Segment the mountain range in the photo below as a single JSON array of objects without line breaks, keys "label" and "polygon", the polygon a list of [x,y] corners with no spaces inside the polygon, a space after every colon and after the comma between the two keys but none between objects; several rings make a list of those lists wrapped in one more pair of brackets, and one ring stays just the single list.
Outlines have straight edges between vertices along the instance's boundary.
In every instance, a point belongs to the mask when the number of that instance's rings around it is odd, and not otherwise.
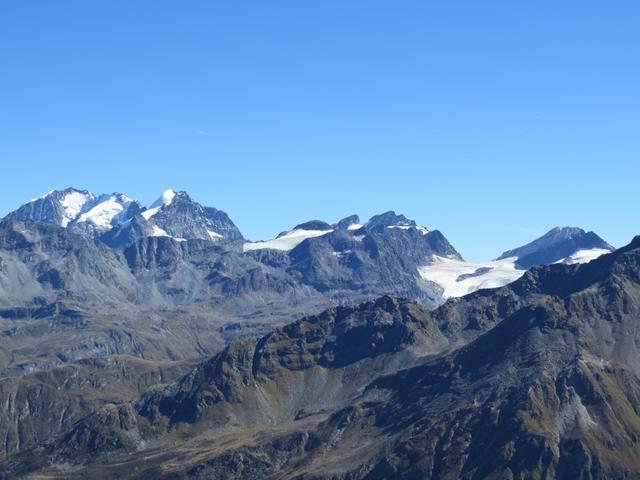
[{"label": "mountain range", "polygon": [[636,327],[640,312],[640,237],[617,251],[594,233],[571,227],[554,228],[538,239],[482,263],[466,262],[444,235],[390,210],[363,222],[354,214],[334,223],[317,220],[303,222],[270,240],[248,241],[225,212],[198,204],[185,192],[166,191],[148,208],[124,194],[97,195],[73,188],[51,192],[18,208],[0,221],[0,479],[267,479],[366,480],[397,478],[459,479],[640,479],[640,338]]},{"label": "mountain range", "polygon": [[[193,365],[177,362],[152,362],[121,357],[95,364],[86,360],[0,381],[3,396],[0,438],[4,439],[3,478],[269,479],[386,479],[390,478],[471,479],[498,478],[619,479],[640,477],[639,449],[640,445],[640,334],[636,327],[640,313],[640,240],[640,236],[627,246],[586,263],[563,262],[534,267],[509,285],[452,299],[433,311],[418,302],[385,296],[353,306],[337,306],[277,328],[258,339],[235,340],[218,353]],[[104,402],[96,400],[96,371],[122,383],[107,389]],[[52,411],[59,414],[60,421],[51,422]],[[159,382],[147,388],[153,375]]]},{"label": "mountain range", "polygon": [[362,223],[355,214],[333,224],[318,220],[304,222],[268,241],[248,242],[225,212],[198,204],[185,192],[166,191],[148,209],[124,194],[98,195],[68,187],[33,200],[7,215],[0,223],[0,375],[22,374],[44,370],[70,361],[121,354],[156,360],[187,360],[215,354],[232,340],[259,336],[302,316],[339,305],[350,305],[388,295],[413,300],[432,310],[448,299],[486,288],[496,288],[518,279],[531,265],[587,261],[614,249],[594,233],[575,228],[557,228],[532,243],[501,255],[495,262],[467,263],[439,230],[429,230],[394,212],[381,213]]}]

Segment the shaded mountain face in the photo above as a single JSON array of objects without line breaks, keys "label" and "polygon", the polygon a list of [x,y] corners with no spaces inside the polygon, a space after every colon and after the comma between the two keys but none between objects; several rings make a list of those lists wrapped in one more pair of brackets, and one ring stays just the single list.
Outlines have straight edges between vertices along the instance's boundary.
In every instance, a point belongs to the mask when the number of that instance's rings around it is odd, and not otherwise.
[{"label": "shaded mountain face", "polygon": [[586,264],[538,266],[507,287],[476,292],[430,311],[417,304],[387,297],[355,307],[340,307],[298,321],[254,341],[237,341],[172,384],[148,390],[137,401],[102,407],[35,449],[14,450],[6,455],[0,469],[7,475],[39,474],[52,478],[256,478],[372,479],[395,478],[529,478],[588,479],[637,478],[640,474],[637,451],[640,440],[640,334],[636,328],[640,312],[640,236],[627,247]]}]

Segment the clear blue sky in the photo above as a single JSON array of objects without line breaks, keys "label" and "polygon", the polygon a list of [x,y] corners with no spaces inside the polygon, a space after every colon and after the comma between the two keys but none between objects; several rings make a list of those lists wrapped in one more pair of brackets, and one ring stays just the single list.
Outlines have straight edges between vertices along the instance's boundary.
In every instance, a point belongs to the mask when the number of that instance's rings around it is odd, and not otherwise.
[{"label": "clear blue sky", "polygon": [[167,187],[187,190],[197,201],[226,210],[249,239],[268,238],[307,219],[318,218],[331,222],[354,212],[364,217],[393,208],[432,229],[440,229],[467,259],[489,259],[557,225],[573,225],[594,230],[618,247],[640,232],[638,209],[640,164],[640,4],[637,0],[597,1],[277,1],[8,0],[0,3],[0,215],[53,188],[73,186],[99,192],[122,191],[149,204]]}]

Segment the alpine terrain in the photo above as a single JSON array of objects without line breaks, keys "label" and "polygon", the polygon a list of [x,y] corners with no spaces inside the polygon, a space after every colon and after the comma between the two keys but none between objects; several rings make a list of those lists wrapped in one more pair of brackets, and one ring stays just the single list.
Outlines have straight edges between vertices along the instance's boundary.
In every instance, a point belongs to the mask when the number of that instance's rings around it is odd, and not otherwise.
[{"label": "alpine terrain", "polygon": [[363,221],[354,214],[334,223],[317,220],[303,222],[273,239],[249,241],[224,211],[198,204],[186,192],[166,191],[149,208],[121,193],[101,195],[71,188],[53,191],[18,208],[0,221],[0,478],[286,479],[489,478],[606,479],[640,478],[640,333],[640,237],[617,251],[594,233],[571,227],[555,228],[540,238],[483,263],[467,263],[443,234],[390,211]]}]

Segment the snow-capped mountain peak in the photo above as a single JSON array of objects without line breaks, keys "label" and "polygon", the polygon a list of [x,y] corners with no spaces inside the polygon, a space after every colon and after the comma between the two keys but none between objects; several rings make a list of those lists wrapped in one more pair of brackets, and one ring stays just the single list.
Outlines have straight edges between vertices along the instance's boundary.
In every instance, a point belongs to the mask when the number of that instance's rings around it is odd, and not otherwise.
[{"label": "snow-capped mountain peak", "polygon": [[171,189],[166,189],[158,199],[151,204],[150,208],[142,212],[141,214],[144,218],[148,220],[159,212],[162,208],[170,206],[176,196],[176,192]]},{"label": "snow-capped mountain peak", "polygon": [[523,246],[504,252],[497,260],[512,257],[517,257],[516,263],[519,269],[528,269],[535,265],[556,263],[568,257],[580,250],[586,250],[599,249],[613,252],[614,248],[593,232],[585,232],[582,228],[572,227],[555,227],[539,238]]},{"label": "snow-capped mountain peak", "polygon": [[580,228],[570,227],[555,227],[541,237],[523,246],[505,252],[497,259],[490,262],[480,263],[465,262],[433,257],[431,263],[418,268],[418,273],[422,279],[438,284],[443,290],[443,298],[459,297],[480,289],[494,288],[508,284],[521,277],[526,271],[534,266],[556,263],[574,264],[587,263],[615,249],[593,232],[586,232]]},{"label": "snow-capped mountain peak", "polygon": [[41,197],[32,200],[23,205],[13,212],[6,216],[9,219],[20,220],[30,220],[41,221],[58,225],[66,228],[95,198],[93,194],[85,190],[80,190],[73,188],[67,188],[63,190],[52,190]]},{"label": "snow-capped mountain peak", "polygon": [[167,206],[171,204],[176,195],[175,191],[171,189],[166,189],[162,194],[151,206],[151,208],[161,207],[163,206]]},{"label": "snow-capped mountain peak", "polygon": [[140,238],[154,236],[165,236],[180,240],[200,239],[210,241],[241,240],[243,236],[225,213],[214,208],[203,206],[192,200],[186,192],[168,189],[147,209],[126,195],[119,193],[97,196],[85,190],[68,188],[64,190],[54,190],[23,205],[4,218],[14,220],[30,220],[51,223],[78,233],[101,237],[110,245],[122,247]]},{"label": "snow-capped mountain peak", "polygon": [[176,239],[184,239],[188,240],[197,239],[212,241],[229,241],[242,240],[242,235],[226,213],[211,207],[206,207],[196,202],[184,191],[175,191],[168,188],[152,205],[148,210],[142,212],[142,217],[159,229]]},{"label": "snow-capped mountain peak", "polygon": [[83,207],[95,199],[94,195],[89,192],[74,191],[67,192],[60,200],[60,204],[63,210],[63,217],[61,223],[61,227],[66,227],[69,223],[77,218],[79,214],[83,211]]}]

